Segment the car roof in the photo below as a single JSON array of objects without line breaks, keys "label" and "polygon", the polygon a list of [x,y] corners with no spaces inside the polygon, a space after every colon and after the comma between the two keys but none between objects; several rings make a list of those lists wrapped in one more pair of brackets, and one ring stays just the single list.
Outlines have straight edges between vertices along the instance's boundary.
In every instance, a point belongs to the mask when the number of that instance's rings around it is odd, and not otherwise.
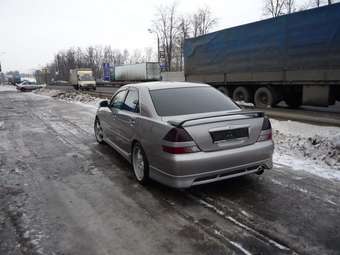
[{"label": "car roof", "polygon": [[123,87],[133,87],[146,88],[150,90],[158,90],[163,89],[178,88],[197,87],[209,87],[209,85],[201,83],[181,82],[161,81],[157,81],[159,82],[147,82],[132,84],[126,85]]}]

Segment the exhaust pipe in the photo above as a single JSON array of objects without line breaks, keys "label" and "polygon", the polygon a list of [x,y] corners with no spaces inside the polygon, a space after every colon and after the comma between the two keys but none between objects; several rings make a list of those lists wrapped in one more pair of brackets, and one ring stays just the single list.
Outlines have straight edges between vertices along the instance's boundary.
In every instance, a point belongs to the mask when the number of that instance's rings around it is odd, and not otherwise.
[{"label": "exhaust pipe", "polygon": [[258,167],[256,174],[258,175],[262,175],[264,172],[265,168],[266,167],[262,165]]}]

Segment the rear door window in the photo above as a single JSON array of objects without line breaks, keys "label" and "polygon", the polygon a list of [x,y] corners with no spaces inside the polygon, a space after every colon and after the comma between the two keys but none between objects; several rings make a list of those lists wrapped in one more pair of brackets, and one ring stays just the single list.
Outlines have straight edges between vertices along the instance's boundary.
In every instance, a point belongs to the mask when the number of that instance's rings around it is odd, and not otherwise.
[{"label": "rear door window", "polygon": [[150,90],[150,94],[154,105],[157,112],[159,116],[171,116],[192,114],[214,112],[223,111],[238,110],[239,108],[231,99],[212,87],[191,87],[185,88],[175,88],[154,90]]},{"label": "rear door window", "polygon": [[135,90],[129,90],[128,95],[127,95],[124,103],[122,107],[122,110],[125,110],[131,112],[139,112],[139,105],[138,92]]}]

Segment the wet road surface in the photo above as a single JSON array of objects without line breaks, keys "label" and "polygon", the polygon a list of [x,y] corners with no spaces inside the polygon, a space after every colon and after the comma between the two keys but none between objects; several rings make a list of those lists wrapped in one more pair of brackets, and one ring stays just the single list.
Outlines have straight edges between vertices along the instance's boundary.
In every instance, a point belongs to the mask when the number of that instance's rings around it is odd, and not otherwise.
[{"label": "wet road surface", "polygon": [[340,187],[339,183],[317,177],[302,171],[294,171],[285,166],[276,165],[274,169],[261,176],[254,175],[197,187],[186,190],[174,190],[155,183],[143,187],[135,182],[129,164],[110,147],[96,143],[92,130],[95,110],[88,106],[63,102],[29,93],[0,92],[0,254],[191,254],[340,254]]}]

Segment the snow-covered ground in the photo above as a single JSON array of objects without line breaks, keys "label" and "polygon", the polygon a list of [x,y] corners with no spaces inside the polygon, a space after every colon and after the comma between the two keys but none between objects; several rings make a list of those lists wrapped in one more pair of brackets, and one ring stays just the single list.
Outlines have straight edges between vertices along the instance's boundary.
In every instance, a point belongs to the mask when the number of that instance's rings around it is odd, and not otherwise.
[{"label": "snow-covered ground", "polygon": [[287,165],[296,170],[304,170],[319,176],[340,181],[340,151],[337,150],[336,145],[340,140],[340,128],[336,127],[330,127],[320,126],[291,121],[280,121],[272,119],[273,132],[275,144],[274,163],[278,165]]},{"label": "snow-covered ground", "polygon": [[15,91],[16,89],[16,87],[15,86],[5,85],[0,85],[0,91]]},{"label": "snow-covered ground", "polygon": [[[326,178],[340,181],[340,152],[336,148],[336,144],[340,142],[340,128],[336,127],[329,127],[314,125],[293,121],[281,121],[272,119],[273,135],[275,143],[274,163],[277,168],[283,165],[296,170],[306,171],[315,175]],[[82,104],[93,109],[97,108],[98,104],[102,99],[77,92],[64,92],[57,90],[41,89],[35,92],[40,95],[49,96],[72,103]]]}]

